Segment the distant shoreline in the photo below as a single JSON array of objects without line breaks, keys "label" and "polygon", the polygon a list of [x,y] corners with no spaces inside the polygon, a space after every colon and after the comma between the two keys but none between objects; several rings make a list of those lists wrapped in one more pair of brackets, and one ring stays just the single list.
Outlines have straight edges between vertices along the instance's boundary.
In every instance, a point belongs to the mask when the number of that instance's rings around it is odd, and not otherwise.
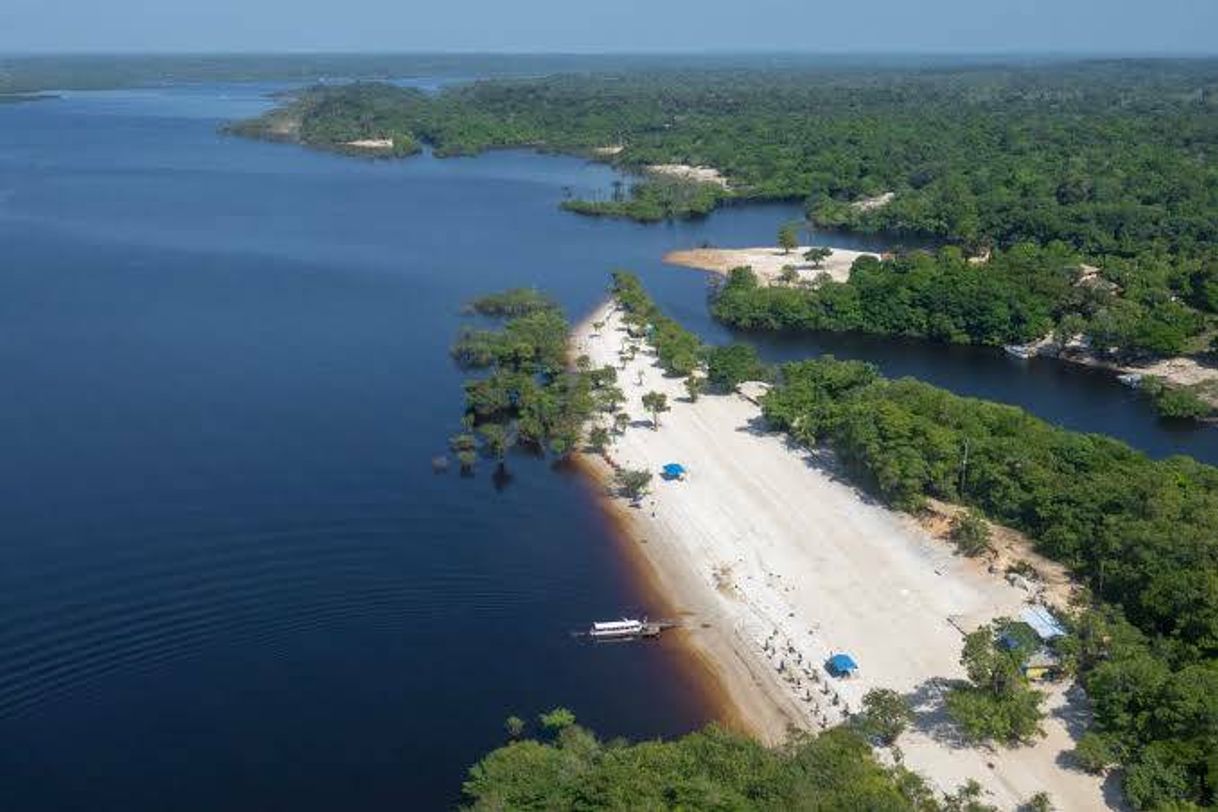
[{"label": "distant shoreline", "polygon": [[45,92],[20,92],[16,93],[0,93],[0,104],[14,104],[30,102],[47,101],[55,100],[63,98],[60,94]]}]

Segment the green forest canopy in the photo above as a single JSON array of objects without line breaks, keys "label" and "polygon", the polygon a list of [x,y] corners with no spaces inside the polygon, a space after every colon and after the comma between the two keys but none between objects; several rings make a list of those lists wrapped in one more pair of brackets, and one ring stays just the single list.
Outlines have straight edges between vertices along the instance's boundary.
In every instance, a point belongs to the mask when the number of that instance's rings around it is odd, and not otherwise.
[{"label": "green forest canopy", "polygon": [[[771,293],[737,287],[735,301],[718,309],[732,323],[766,327],[860,330],[983,344],[1034,340],[1054,329],[1087,333],[1101,349],[1163,354],[1206,350],[1218,298],[1218,59],[1071,62],[1020,66],[848,70],[837,68],[649,70],[474,82],[433,94],[379,83],[316,87],[262,120],[236,125],[237,132],[280,134],[285,117],[297,125],[301,141],[331,147],[361,138],[393,136],[403,152],[428,142],[440,156],[519,146],[590,155],[630,168],[672,162],[714,166],[727,176],[731,189],[670,179],[642,180],[622,199],[565,201],[571,210],[652,220],[705,213],[725,199],[803,199],[814,223],[954,244],[966,255],[997,248],[999,260],[969,274],[961,254],[867,265],[848,283],[813,293],[799,287]],[[855,203],[886,191],[894,194],[886,205],[862,208]],[[1083,262],[1101,269],[1093,284],[1079,286]],[[899,293],[882,314],[867,305]],[[895,283],[881,277],[896,270]]]},{"label": "green forest canopy", "polygon": [[713,726],[671,741],[601,742],[589,731],[567,721],[574,717],[567,713],[555,721],[556,713],[542,716],[549,729],[546,740],[528,739],[513,741],[487,755],[472,769],[463,789],[471,810],[659,809],[788,810],[792,809],[933,812],[962,809],[979,812],[993,808],[977,804],[940,803],[919,777],[901,768],[885,768],[877,762],[868,744],[850,729],[835,729],[815,738],[799,737],[783,748],[766,748],[750,739]]},{"label": "green forest canopy", "polygon": [[[347,135],[355,123],[409,132],[434,146],[439,154],[467,154],[498,147],[529,146],[575,153],[621,145],[613,160],[627,166],[672,162],[713,165],[728,177],[738,198],[804,199],[820,223],[935,236],[967,244],[1064,241],[1089,254],[1139,255],[1152,246],[1187,253],[1215,242],[1218,168],[1213,160],[1218,138],[1218,60],[1097,62],[1022,67],[890,70],[723,70],[631,72],[475,82],[431,96],[387,85],[325,87],[306,92],[297,103],[305,121],[324,119]],[[891,204],[864,211],[845,204],[887,191],[897,193]],[[316,120],[318,139],[329,131]]]}]

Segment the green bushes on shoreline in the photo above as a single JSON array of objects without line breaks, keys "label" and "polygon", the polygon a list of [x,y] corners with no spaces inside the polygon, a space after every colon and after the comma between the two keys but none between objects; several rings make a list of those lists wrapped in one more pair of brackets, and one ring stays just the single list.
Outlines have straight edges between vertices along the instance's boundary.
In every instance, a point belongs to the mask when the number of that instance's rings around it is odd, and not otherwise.
[{"label": "green bushes on shoreline", "polygon": [[[522,809],[547,810],[580,809],[626,809],[891,810],[895,812],[935,812],[943,808],[920,777],[900,767],[882,767],[863,738],[846,729],[832,730],[815,738],[799,737],[783,748],[767,748],[750,739],[713,726],[673,740],[630,743],[620,741],[602,742],[565,712],[560,718],[544,713],[540,738],[517,738],[492,752],[472,767],[463,791],[470,810]],[[968,807],[981,812],[990,807]]]},{"label": "green bushes on shoreline", "polygon": [[505,320],[502,327],[494,329],[463,328],[451,350],[452,357],[462,368],[480,373],[465,383],[464,431],[449,442],[465,470],[473,466],[479,451],[502,462],[510,448],[519,444],[562,456],[576,450],[586,421],[595,413],[605,391],[617,377],[614,369],[568,368],[568,342],[570,326],[555,303],[535,290],[517,289],[476,299],[466,308],[471,312]]},{"label": "green bushes on shoreline", "polygon": [[1118,297],[1109,288],[1086,284],[1079,255],[1059,242],[1042,248],[1028,243],[995,253],[986,264],[971,263],[955,248],[945,248],[934,254],[919,251],[883,260],[865,256],[856,261],[847,282],[826,281],[810,286],[762,285],[749,269],[734,269],[713,303],[713,315],[728,324],[747,329],[852,332],[923,338],[950,343],[993,345],[1032,343],[1054,333],[1068,337],[1081,333],[1089,336],[1095,346],[1127,352],[1169,355],[1182,352],[1205,325],[1205,319],[1171,299],[1162,300],[1157,293],[1129,291]]},{"label": "green bushes on shoreline", "polygon": [[1068,565],[1092,590],[1098,605],[1082,617],[1070,642],[1073,664],[1096,709],[1087,749],[1104,751],[1127,769],[1125,785],[1138,809],[1152,809],[1169,802],[1215,803],[1218,779],[1212,767],[1218,757],[1218,470],[1183,456],[1154,461],[1115,440],[1055,428],[1017,408],[959,396],[911,379],[885,380],[868,364],[824,358],[782,366],[779,383],[762,401],[766,420],[803,444],[831,447],[853,479],[895,507],[914,510],[929,496],[970,506],[1031,536],[1040,552]]}]

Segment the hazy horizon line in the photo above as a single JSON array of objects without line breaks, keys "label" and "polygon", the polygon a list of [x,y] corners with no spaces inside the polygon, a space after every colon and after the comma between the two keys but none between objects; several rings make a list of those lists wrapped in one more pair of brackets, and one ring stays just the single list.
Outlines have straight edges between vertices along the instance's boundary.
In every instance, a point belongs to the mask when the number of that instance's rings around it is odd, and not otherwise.
[{"label": "hazy horizon line", "polygon": [[562,50],[519,50],[455,49],[433,50],[321,49],[232,49],[227,50],[193,49],[158,50],[154,49],[114,49],[0,50],[0,58],[97,57],[298,57],[321,56],[384,57],[460,57],[464,56],[517,57],[765,57],[841,58],[864,57],[980,58],[1075,59],[1197,59],[1218,58],[1218,48],[1212,51],[1119,50],[916,50],[869,49],[841,50],[744,49],[711,48]]}]

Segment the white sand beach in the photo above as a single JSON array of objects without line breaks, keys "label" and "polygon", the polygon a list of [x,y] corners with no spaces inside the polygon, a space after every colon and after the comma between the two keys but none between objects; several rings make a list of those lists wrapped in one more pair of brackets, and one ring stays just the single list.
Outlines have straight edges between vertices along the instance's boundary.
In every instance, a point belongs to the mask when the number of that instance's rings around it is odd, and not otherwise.
[{"label": "white sand beach", "polygon": [[644,167],[645,172],[652,174],[670,177],[702,183],[714,184],[726,190],[730,189],[728,181],[717,169],[707,166],[697,166],[673,163],[675,164],[651,164]]},{"label": "white sand beach", "polygon": [[[684,481],[656,480],[640,508],[606,497],[606,508],[616,512],[664,598],[679,611],[692,649],[715,673],[737,716],[762,740],[779,742],[790,724],[815,731],[859,709],[863,695],[873,687],[890,687],[914,698],[919,722],[898,741],[907,765],[947,792],[972,777],[986,787],[987,801],[1009,810],[1046,789],[1059,809],[1106,809],[1099,779],[1060,765],[1077,729],[1078,702],[1067,703],[1060,688],[1051,698],[1046,737],[1032,747],[989,751],[960,744],[941,713],[941,681],[960,677],[961,630],[1020,611],[1029,595],[937,541],[911,517],[882,508],[836,477],[832,460],[788,445],[782,436],[765,431],[757,404],[741,395],[707,395],[688,403],[681,380],[664,377],[650,352],[642,352],[622,370],[618,351],[628,339],[614,306],[602,305],[576,329],[573,349],[599,365],[615,365],[634,424],[615,440],[607,455],[613,465],[656,472],[666,463],[679,462],[690,472]],[[859,662],[861,672],[851,679],[830,678],[822,664],[836,652],[848,652]],[[648,390],[666,392],[671,408],[655,431],[639,399]],[[610,461],[586,455],[585,465],[607,485],[613,475]]]},{"label": "white sand beach", "polygon": [[849,204],[856,210],[865,212],[875,210],[884,207],[895,198],[895,193],[890,191],[873,196],[861,199]]},{"label": "white sand beach", "polygon": [[356,149],[367,150],[393,150],[395,142],[392,138],[365,138],[344,142],[344,146]]},{"label": "white sand beach", "polygon": [[768,284],[777,280],[788,265],[794,267],[801,281],[812,281],[822,274],[827,274],[836,281],[846,281],[855,260],[862,256],[880,256],[874,253],[833,248],[833,253],[817,267],[803,258],[804,254],[813,246],[801,246],[787,253],[775,246],[730,249],[705,248],[671,251],[662,258],[668,264],[725,274],[737,267],[749,266],[762,282]]}]

